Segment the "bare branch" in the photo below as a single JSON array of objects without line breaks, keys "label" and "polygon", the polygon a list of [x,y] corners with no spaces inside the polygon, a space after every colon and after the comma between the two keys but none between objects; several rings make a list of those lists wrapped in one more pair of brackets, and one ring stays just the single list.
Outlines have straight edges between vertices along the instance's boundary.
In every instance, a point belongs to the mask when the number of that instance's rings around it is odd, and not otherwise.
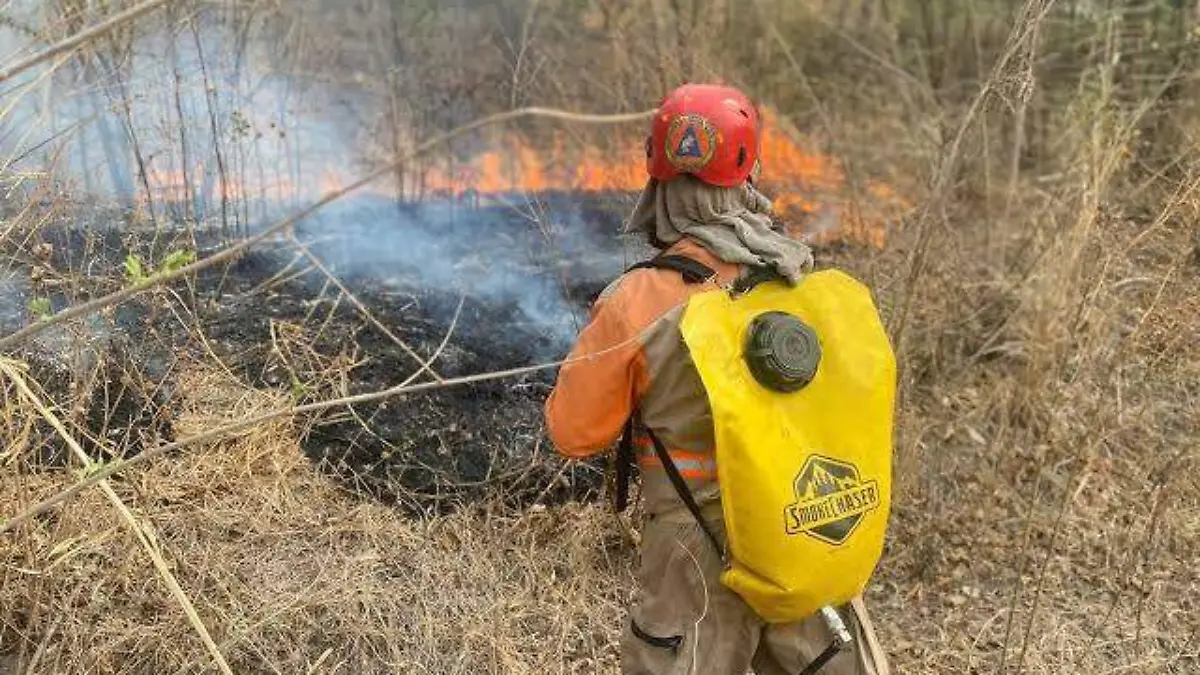
[{"label": "bare branch", "polygon": [[70,51],[125,24],[129,23],[167,4],[173,0],[148,0],[148,1],[118,13],[96,25],[61,41],[44,50],[21,61],[0,72],[0,82],[4,82],[25,71],[57,56]]}]

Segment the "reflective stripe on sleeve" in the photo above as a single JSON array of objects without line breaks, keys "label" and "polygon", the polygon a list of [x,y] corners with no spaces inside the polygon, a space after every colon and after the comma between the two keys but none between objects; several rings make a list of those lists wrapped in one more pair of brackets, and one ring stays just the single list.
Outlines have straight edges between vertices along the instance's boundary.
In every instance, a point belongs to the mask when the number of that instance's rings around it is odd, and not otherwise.
[{"label": "reflective stripe on sleeve", "polygon": [[[711,454],[705,453],[699,453],[677,450],[668,450],[669,455],[683,477],[689,479],[703,479],[716,480],[717,475],[715,458]],[[661,462],[652,448],[643,448],[639,447],[637,459],[639,467],[644,470],[648,469],[663,470]]]}]

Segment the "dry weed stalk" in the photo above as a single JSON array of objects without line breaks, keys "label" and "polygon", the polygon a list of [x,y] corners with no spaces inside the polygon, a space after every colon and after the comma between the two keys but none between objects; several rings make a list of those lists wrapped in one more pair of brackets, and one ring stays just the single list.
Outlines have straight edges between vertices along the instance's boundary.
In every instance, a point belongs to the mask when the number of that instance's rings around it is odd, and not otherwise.
[{"label": "dry weed stalk", "polygon": [[6,81],[23,72],[44,62],[72,51],[83,45],[122,27],[127,26],[153,11],[158,9],[175,0],[146,0],[146,1],[113,15],[101,22],[55,44],[0,71],[0,82]]},{"label": "dry weed stalk", "polygon": [[[129,530],[139,542],[152,562],[156,571],[179,605],[222,673],[226,675],[233,675],[229,665],[213,640],[205,624],[199,615],[192,600],[179,584],[172,572],[150,524],[140,521],[106,479],[100,482],[100,487],[106,498],[117,511]],[[6,359],[0,359],[0,369],[29,403],[53,428],[84,468],[85,473],[91,471],[95,466],[78,442],[55,415],[30,388],[19,365]],[[35,654],[30,669],[35,665],[39,657]]]}]

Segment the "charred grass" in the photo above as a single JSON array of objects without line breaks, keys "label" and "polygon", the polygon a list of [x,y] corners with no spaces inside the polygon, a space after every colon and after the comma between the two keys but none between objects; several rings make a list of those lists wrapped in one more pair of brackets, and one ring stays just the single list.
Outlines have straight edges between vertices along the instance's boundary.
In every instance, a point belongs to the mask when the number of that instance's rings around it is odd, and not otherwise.
[{"label": "charred grass", "polygon": [[[1123,64],[1116,28],[1072,47],[1086,64],[1055,85],[1023,27],[1039,27],[1041,3],[1030,2],[1009,31],[970,24],[958,42],[930,27],[930,60],[876,68],[877,85],[902,65],[914,73],[881,94],[835,78],[814,83],[827,109],[804,108],[849,167],[869,167],[918,206],[878,250],[839,245],[819,251],[819,263],[846,267],[872,286],[896,343],[902,374],[896,426],[896,494],[887,552],[867,596],[895,673],[1184,674],[1200,671],[1200,270],[1200,167],[1188,152],[1198,124],[1183,95],[1132,97],[1114,88],[1111,64]],[[636,548],[595,491],[596,468],[554,463],[541,439],[536,407],[548,382],[538,378],[405,401],[402,415],[379,408],[349,412],[387,422],[382,442],[351,416],[277,421],[128,470],[111,481],[187,593],[232,672],[617,673],[617,639],[632,595]],[[94,489],[0,536],[0,672],[214,672],[214,660],[136,540]],[[413,367],[339,295],[263,288],[269,274],[214,305],[162,297],[193,335],[171,369],[170,428],[154,432],[180,438],[301,399],[344,395],[410,374]],[[7,381],[3,388],[0,514],[15,515],[76,479],[85,468],[73,463],[47,471],[37,445],[49,432]],[[465,304],[446,359],[466,372],[534,359],[521,339],[494,349],[497,310]],[[447,324],[406,310],[369,286],[355,287],[378,319],[433,354]],[[794,27],[799,8],[779,15],[780,30],[819,32],[807,64],[835,68],[828,58],[886,60],[830,28]],[[960,77],[982,35],[1013,60],[968,87],[934,86],[933,79]],[[398,445],[411,440],[443,473],[362,467]],[[359,472],[332,472],[327,440],[350,431]],[[33,373],[65,411],[92,394],[53,386],[53,374]],[[798,61],[781,60],[773,85],[797,100]],[[493,490],[466,489],[491,480],[493,450],[510,461]],[[96,433],[88,404],[72,424],[82,436]],[[421,299],[444,310],[459,307],[453,292]],[[148,392],[156,378],[137,376],[128,387]],[[590,479],[558,484],[572,470]]]},{"label": "charred grass", "polygon": [[[517,513],[501,504],[480,503],[447,517],[408,519],[389,506],[346,492],[307,461],[290,423],[261,427],[236,439],[165,460],[116,482],[117,491],[139,510],[208,624],[234,672],[544,672],[567,662],[603,669],[615,662],[614,638],[628,586],[629,561],[599,508],[571,506]],[[190,672],[209,670],[190,628],[105,503],[91,494],[14,535],[6,547],[4,595],[7,659],[34,672]],[[183,377],[187,395],[178,419],[181,434],[286,402],[286,395],[252,390],[223,374],[196,370]],[[25,475],[5,489],[5,512],[20,508],[26,496],[55,489],[60,476]],[[46,632],[26,633],[19,626],[46,626]]]},{"label": "charred grass", "polygon": [[[1178,216],[1144,218],[1115,208],[1083,239],[1045,234],[1041,253],[1016,237],[984,258],[966,233],[932,239],[939,252],[914,289],[897,430],[897,496],[888,550],[868,597],[897,673],[1088,672],[1188,673],[1196,669],[1200,488],[1195,477],[1200,321],[1194,242],[1183,202]],[[331,475],[305,457],[306,421],[272,423],[227,441],[196,447],[123,474],[114,487],[141,516],[235,672],[615,672],[624,608],[632,596],[636,551],[602,501],[522,503],[497,492],[444,515],[415,516]],[[132,539],[95,492],[90,492],[5,536],[2,601],[6,658],[30,672],[192,672],[212,669],[202,646]],[[180,365],[174,434],[186,435],[292,400],[288,385],[256,382],[202,359]],[[902,280],[916,240],[901,237],[882,253],[850,248],[825,252],[822,260],[877,280],[879,302],[893,322],[905,294]],[[70,473],[24,471],[21,453],[9,451],[2,509],[13,514],[60,488]],[[455,401],[466,429],[484,423],[470,397]],[[12,430],[31,413],[10,395],[5,415]],[[1062,266],[1076,245],[1078,265],[1069,286]]]}]

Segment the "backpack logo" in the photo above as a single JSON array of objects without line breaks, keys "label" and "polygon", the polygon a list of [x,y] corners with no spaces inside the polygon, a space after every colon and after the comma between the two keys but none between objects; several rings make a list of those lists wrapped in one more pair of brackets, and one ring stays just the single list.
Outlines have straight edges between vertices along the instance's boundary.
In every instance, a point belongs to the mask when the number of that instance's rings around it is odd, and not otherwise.
[{"label": "backpack logo", "polygon": [[697,171],[707,165],[714,155],[717,143],[716,129],[704,117],[694,114],[676,116],[672,121],[667,131],[664,151],[669,162],[681,171]]},{"label": "backpack logo", "polygon": [[830,545],[838,546],[846,542],[867,513],[879,507],[882,501],[877,481],[861,479],[856,465],[813,454],[806,461],[794,481],[795,501],[784,509],[786,531],[788,535],[805,534]]}]

